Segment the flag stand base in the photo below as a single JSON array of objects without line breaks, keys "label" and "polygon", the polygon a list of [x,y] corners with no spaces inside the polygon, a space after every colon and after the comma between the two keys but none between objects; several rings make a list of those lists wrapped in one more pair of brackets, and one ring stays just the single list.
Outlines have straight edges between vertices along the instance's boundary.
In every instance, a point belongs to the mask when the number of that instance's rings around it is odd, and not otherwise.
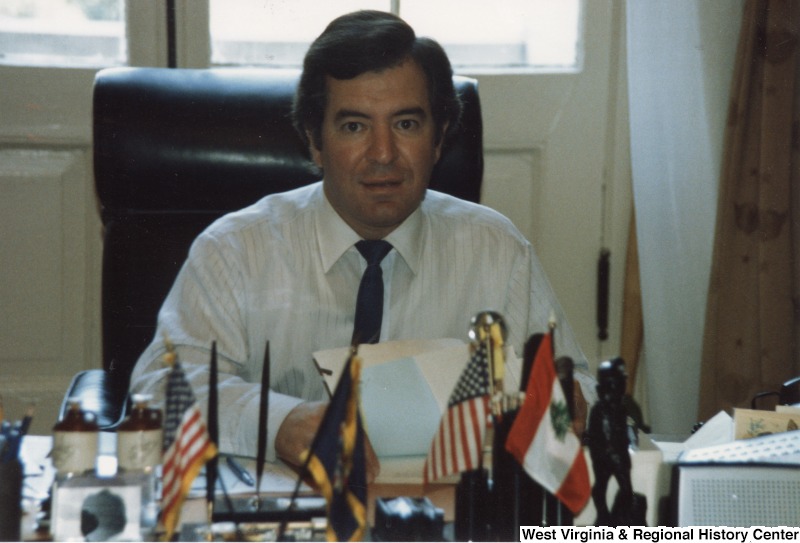
[{"label": "flag stand base", "polygon": [[295,499],[294,505],[289,509],[290,501],[289,497],[260,497],[260,504],[254,496],[238,496],[226,498],[222,496],[216,496],[212,517],[213,522],[253,523],[268,522],[280,522],[284,520],[289,522],[310,521],[315,518],[326,517],[326,504],[324,498],[316,496],[302,496]]}]

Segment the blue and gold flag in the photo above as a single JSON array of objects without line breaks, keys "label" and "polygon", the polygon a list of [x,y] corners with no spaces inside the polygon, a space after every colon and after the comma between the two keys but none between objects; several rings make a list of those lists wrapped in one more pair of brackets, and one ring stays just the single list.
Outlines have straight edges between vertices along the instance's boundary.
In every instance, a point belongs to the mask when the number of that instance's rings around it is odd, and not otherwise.
[{"label": "blue and gold flag", "polygon": [[327,534],[328,541],[357,541],[363,539],[366,523],[366,505],[367,487],[365,463],[365,435],[360,415],[359,388],[361,361],[353,352],[346,365],[309,452],[308,467],[309,473],[327,502],[328,523]]}]

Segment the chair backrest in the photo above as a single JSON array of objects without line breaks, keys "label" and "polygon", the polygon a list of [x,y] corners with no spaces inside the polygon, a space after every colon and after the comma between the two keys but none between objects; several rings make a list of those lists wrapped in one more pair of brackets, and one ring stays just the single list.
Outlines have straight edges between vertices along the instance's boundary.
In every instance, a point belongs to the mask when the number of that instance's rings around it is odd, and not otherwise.
[{"label": "chair backrest", "polygon": [[[305,147],[293,128],[288,114],[300,72],[250,68],[178,69],[156,68],[113,68],[99,71],[94,85],[94,174],[105,232],[102,279],[102,331],[103,363],[116,398],[125,398],[133,365],[154,336],[157,313],[195,237],[218,216],[246,206],[271,193],[286,191],[318,179]],[[455,76],[455,83],[465,107],[461,130],[444,151],[432,178],[431,188],[472,201],[479,201],[483,170],[482,123],[476,81]]]}]

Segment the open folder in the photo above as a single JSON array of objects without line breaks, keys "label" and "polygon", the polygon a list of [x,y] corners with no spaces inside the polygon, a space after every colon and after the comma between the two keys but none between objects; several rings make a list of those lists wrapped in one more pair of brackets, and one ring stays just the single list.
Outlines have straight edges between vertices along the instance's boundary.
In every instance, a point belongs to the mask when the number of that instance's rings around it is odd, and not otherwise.
[{"label": "open folder", "polygon": [[[381,458],[396,457],[424,457],[427,453],[453,390],[470,357],[468,345],[459,339],[438,339],[434,340],[404,340],[359,346],[358,353],[362,360],[361,387],[362,411],[367,432],[377,455]],[[314,352],[314,357],[330,391],[334,390],[346,363],[350,347]],[[522,365],[511,348],[507,348],[504,389],[509,392],[518,391]]]}]

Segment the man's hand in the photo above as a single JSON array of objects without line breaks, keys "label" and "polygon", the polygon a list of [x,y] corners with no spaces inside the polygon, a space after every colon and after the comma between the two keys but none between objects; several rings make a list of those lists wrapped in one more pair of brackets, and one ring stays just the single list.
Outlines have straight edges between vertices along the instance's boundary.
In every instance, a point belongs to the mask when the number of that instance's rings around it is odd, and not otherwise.
[{"label": "man's hand", "polygon": [[[310,448],[315,435],[321,423],[328,405],[328,402],[306,402],[298,405],[288,413],[276,435],[275,446],[278,457],[296,467],[302,466],[302,453]],[[367,482],[370,483],[374,481],[380,470],[379,460],[367,438],[365,444],[366,470]]]},{"label": "man's hand", "polygon": [[310,448],[311,444],[323,417],[328,404],[321,402],[307,402],[299,404],[291,410],[282,423],[276,435],[275,447],[278,457],[295,466],[302,464],[301,459],[302,453]]}]

